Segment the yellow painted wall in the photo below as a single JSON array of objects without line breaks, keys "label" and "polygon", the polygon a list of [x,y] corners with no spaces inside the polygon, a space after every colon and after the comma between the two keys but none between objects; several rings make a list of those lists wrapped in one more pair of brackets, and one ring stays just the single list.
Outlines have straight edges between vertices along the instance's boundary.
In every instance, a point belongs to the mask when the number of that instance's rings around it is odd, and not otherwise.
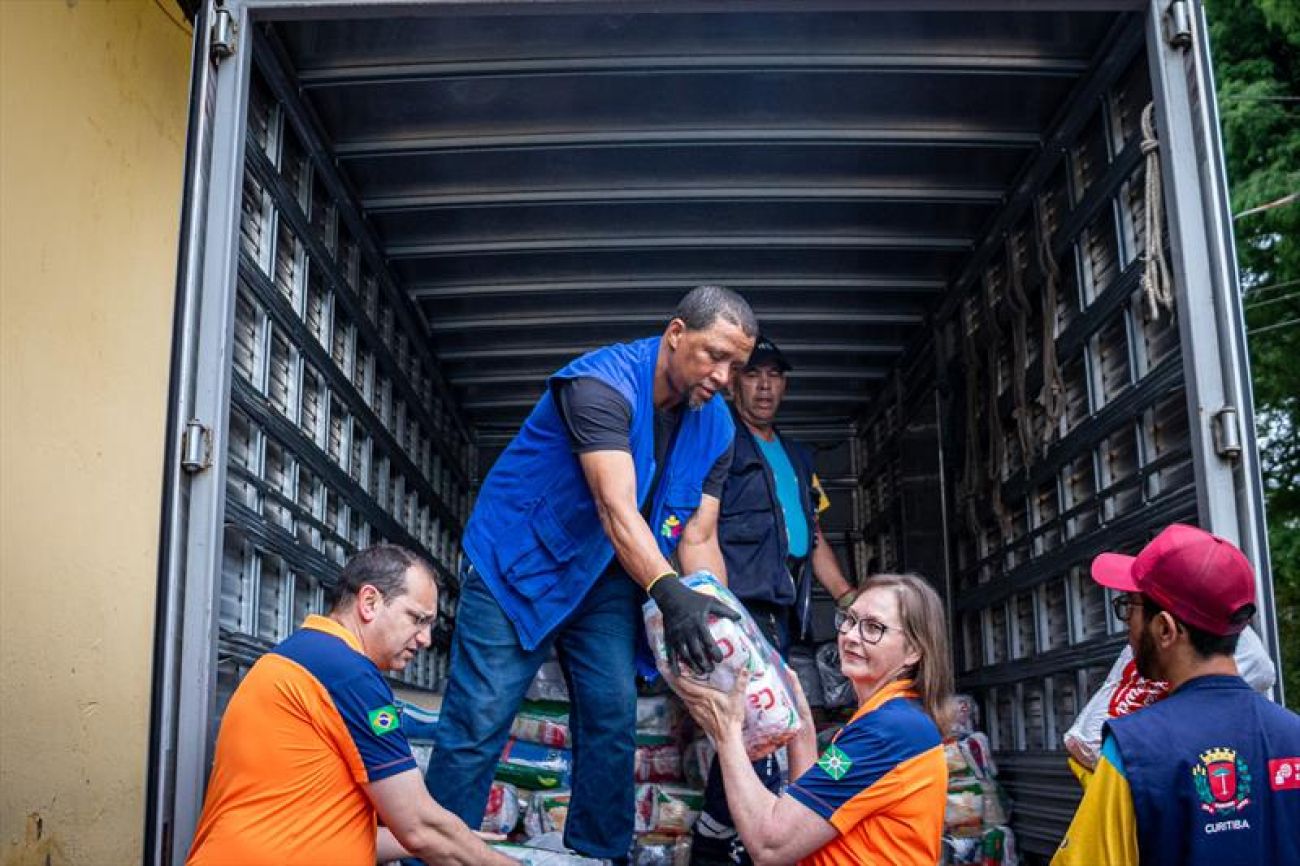
[{"label": "yellow painted wall", "polygon": [[142,843],[161,476],[191,40],[174,0],[0,0],[0,753],[0,863],[11,864],[123,864],[140,861]]}]

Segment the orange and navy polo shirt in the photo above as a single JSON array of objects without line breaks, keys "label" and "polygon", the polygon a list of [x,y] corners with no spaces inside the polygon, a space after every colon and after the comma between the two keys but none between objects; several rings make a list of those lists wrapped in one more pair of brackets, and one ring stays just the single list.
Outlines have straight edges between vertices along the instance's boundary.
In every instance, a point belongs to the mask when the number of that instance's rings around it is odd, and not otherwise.
[{"label": "orange and navy polo shirt", "polygon": [[371,866],[376,862],[376,814],[363,786],[416,767],[390,689],[377,667],[363,654],[357,637],[329,617],[308,616],[302,628],[257,661],[235,691],[223,716],[204,808],[187,864],[191,866],[256,866],[260,864],[353,864]]},{"label": "orange and navy polo shirt", "polygon": [[787,793],[833,825],[840,835],[800,862],[809,866],[856,866],[860,864],[935,864],[939,859],[947,786],[947,768],[939,730],[918,704],[909,680],[887,684],[861,707],[823,753],[818,762],[789,786]]}]

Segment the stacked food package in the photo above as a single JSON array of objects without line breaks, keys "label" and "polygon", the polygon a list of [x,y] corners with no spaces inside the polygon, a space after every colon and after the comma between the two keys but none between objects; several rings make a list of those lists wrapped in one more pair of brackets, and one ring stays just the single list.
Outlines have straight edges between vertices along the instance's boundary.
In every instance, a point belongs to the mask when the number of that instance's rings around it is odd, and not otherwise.
[{"label": "stacked food package", "polygon": [[[600,862],[574,856],[563,849],[562,840],[571,797],[570,782],[572,759],[568,696],[558,664],[553,658],[542,666],[512,724],[511,733],[497,766],[480,830],[508,838],[497,846],[505,854],[532,866],[583,866]],[[660,683],[657,694],[645,694],[637,698],[635,772],[635,842],[631,861],[638,866],[684,866],[689,860],[689,835],[702,804],[704,776],[713,752],[707,740],[695,733],[679,701]],[[422,772],[427,768],[438,712],[402,703],[402,722]],[[689,767],[683,755],[690,755]]]},{"label": "stacked food package", "polygon": [[943,845],[945,866],[1015,866],[1019,863],[1014,836],[1009,826],[1010,802],[996,778],[997,773],[988,737],[978,730],[978,707],[970,696],[958,695],[953,698],[951,734],[944,742],[949,778]]}]

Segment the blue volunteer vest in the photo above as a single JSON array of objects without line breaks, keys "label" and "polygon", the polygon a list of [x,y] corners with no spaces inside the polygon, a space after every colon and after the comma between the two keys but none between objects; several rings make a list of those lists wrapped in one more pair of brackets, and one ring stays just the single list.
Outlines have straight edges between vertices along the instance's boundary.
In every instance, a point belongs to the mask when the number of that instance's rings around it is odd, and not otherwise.
[{"label": "blue volunteer vest", "polygon": [[1238,676],[1207,676],[1190,680],[1167,698],[1138,712],[1109,721],[1106,727],[1119,750],[1135,807],[1140,861],[1144,865],[1165,863],[1192,866],[1300,863],[1300,717],[1257,694]]},{"label": "blue volunteer vest", "polygon": [[[805,631],[811,590],[810,570],[806,560],[800,574],[791,576],[787,568],[789,543],[783,515],[777,496],[775,477],[754,436],[745,425],[737,420],[732,462],[722,496],[718,528],[719,542],[727,569],[729,588],[743,601],[753,601],[796,608],[801,629]],[[816,540],[812,536],[816,520],[811,485],[813,471],[812,456],[806,448],[782,436],[779,440],[797,477],[802,510],[809,527],[809,559]]]},{"label": "blue volunteer vest", "polygon": [[[574,609],[613,559],[613,549],[597,515],[594,500],[550,391],[558,380],[593,377],[616,389],[632,407],[630,444],[636,477],[637,502],[643,509],[656,471],[654,448],[654,375],[660,337],[602,348],[577,359],[551,376],[545,393],[485,479],[464,532],[464,551],[517,631],[522,647],[532,651]],[[649,524],[665,557],[672,556],[684,526],[699,506],[707,472],[729,446],[735,429],[721,396],[716,396],[698,410],[685,410],[650,511]]]}]

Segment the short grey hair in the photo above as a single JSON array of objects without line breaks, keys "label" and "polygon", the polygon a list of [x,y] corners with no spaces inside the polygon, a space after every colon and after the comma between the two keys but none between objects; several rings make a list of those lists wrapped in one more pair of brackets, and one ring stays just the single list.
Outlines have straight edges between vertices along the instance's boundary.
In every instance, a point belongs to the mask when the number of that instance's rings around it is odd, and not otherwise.
[{"label": "short grey hair", "polygon": [[757,338],[759,331],[758,321],[748,302],[739,294],[720,285],[706,284],[694,288],[682,298],[673,314],[673,318],[681,319],[689,330],[696,331],[709,328],[720,317],[740,328],[746,337]]}]

